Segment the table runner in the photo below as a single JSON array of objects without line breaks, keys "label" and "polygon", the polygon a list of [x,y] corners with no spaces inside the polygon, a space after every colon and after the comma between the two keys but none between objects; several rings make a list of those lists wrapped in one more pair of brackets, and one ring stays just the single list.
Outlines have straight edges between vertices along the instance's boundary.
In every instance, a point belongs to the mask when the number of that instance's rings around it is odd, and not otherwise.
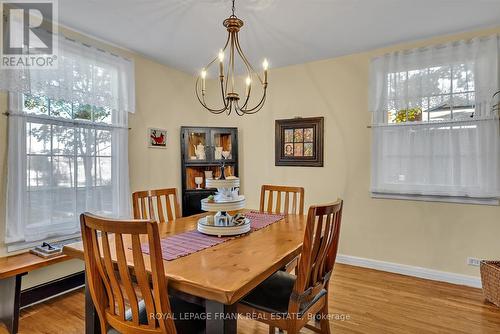
[{"label": "table runner", "polygon": [[[162,257],[164,260],[171,261],[176,259],[225,242],[232,239],[242,236],[242,235],[237,236],[221,237],[206,235],[201,233],[196,230],[185,232],[172,236],[164,238],[160,240],[162,252]],[[250,233],[268,226],[284,218],[284,215],[263,213],[261,212],[252,211],[244,214],[249,220],[250,218],[251,228]],[[143,253],[149,254],[149,244],[143,244],[141,246]]]}]

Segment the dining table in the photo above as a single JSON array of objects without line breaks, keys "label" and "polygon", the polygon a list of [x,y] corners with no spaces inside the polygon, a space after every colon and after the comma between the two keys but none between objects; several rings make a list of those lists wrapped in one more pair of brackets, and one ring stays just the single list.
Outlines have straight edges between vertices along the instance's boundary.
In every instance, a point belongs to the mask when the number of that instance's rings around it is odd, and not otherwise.
[{"label": "dining table", "polygon": [[[284,267],[298,256],[301,250],[307,217],[303,215],[288,214],[278,221],[263,228],[173,260],[164,260],[164,271],[168,281],[169,293],[184,299],[202,303],[206,311],[206,333],[211,334],[237,333],[237,302],[272,274]],[[196,229],[198,220],[207,213],[184,217],[158,224],[160,237],[164,238]],[[85,291],[85,334],[91,334],[100,333],[99,320],[89,293]],[[85,255],[82,242],[64,245],[63,252],[68,256],[83,260]],[[132,251],[124,244],[126,253]],[[144,254],[146,261],[149,256]],[[250,210],[240,210],[244,213]]]}]

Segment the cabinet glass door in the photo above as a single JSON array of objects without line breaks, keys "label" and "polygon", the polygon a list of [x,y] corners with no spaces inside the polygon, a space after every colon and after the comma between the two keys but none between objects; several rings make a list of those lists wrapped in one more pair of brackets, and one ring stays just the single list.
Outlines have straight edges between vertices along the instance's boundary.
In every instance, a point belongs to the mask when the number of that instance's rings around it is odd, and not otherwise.
[{"label": "cabinet glass door", "polygon": [[235,138],[235,133],[230,129],[215,129],[211,131],[212,135],[212,148],[211,146],[213,160],[216,162],[220,162],[223,160],[230,162],[235,161],[235,145],[237,145]]},{"label": "cabinet glass door", "polygon": [[203,129],[188,129],[184,135],[185,145],[185,158],[186,162],[204,162],[209,159],[208,154],[209,148],[208,131]]}]

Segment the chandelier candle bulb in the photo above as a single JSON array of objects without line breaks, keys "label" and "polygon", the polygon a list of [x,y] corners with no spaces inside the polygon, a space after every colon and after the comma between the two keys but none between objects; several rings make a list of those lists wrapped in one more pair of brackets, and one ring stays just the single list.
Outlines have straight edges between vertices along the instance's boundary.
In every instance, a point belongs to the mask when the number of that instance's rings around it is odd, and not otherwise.
[{"label": "chandelier candle bulb", "polygon": [[205,69],[204,68],[201,72],[202,84],[202,92],[205,92],[206,88],[205,81],[206,75],[207,73]]},{"label": "chandelier candle bulb", "polygon": [[251,79],[252,78],[248,77],[246,79],[246,96],[247,98],[250,94],[251,84]]},{"label": "chandelier candle bulb", "polygon": [[219,61],[219,75],[222,79],[224,71],[223,67],[224,55],[224,54],[223,50],[220,50],[218,55]]},{"label": "chandelier candle bulb", "polygon": [[269,64],[267,60],[268,59],[264,59],[263,63],[264,75],[264,83],[267,84],[267,77]]}]

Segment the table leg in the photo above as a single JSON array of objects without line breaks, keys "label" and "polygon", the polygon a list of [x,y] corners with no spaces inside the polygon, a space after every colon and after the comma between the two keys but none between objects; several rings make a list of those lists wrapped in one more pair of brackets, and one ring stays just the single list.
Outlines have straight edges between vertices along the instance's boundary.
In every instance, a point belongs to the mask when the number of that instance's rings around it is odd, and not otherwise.
[{"label": "table leg", "polygon": [[236,305],[227,305],[214,301],[206,300],[205,306],[207,315],[208,315],[206,325],[206,334],[237,334],[237,312]]},{"label": "table leg", "polygon": [[87,275],[85,275],[85,334],[100,334],[100,327],[98,315],[96,311],[88,288],[87,279]]},{"label": "table leg", "polygon": [[17,334],[18,330],[20,303],[21,283],[23,274],[18,274],[18,275],[0,280],[0,296],[2,296],[0,299],[0,322],[3,322],[6,326],[8,331],[13,334]]}]

